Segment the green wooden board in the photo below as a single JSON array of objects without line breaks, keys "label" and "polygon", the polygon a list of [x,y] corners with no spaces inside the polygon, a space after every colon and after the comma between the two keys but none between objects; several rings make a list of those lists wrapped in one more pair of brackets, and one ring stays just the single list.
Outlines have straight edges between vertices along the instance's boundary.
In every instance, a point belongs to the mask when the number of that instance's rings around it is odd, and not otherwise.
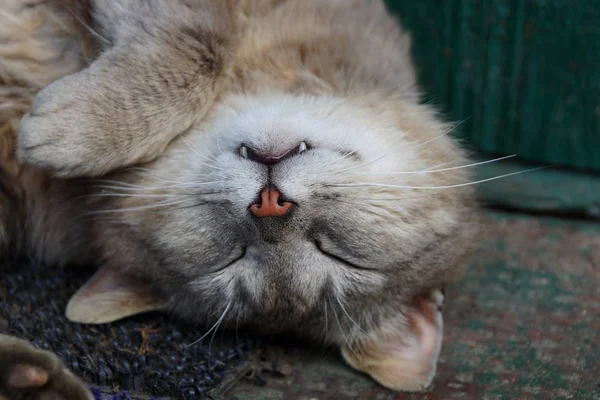
[{"label": "green wooden board", "polygon": [[517,154],[525,160],[600,172],[600,0],[388,0],[390,8],[398,14],[404,26],[412,33],[414,40],[414,55],[418,63],[421,81],[429,97],[456,121],[467,120],[461,128],[461,133],[477,150],[498,154]]},{"label": "green wooden board", "polygon": [[600,220],[600,177],[590,174],[580,173],[554,168],[548,168],[531,171],[532,166],[513,160],[499,162],[477,166],[475,181],[480,181],[502,176],[511,175],[507,177],[486,182],[477,185],[477,194],[484,204],[523,211],[530,211],[549,214],[559,214],[596,219]]}]

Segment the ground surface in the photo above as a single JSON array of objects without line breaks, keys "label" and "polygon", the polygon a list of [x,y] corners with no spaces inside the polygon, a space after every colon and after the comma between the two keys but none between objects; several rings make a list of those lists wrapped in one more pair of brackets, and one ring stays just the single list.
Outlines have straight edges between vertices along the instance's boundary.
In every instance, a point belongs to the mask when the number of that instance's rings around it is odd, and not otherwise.
[{"label": "ground surface", "polygon": [[445,310],[446,337],[437,376],[430,391],[423,394],[396,394],[383,389],[366,377],[351,370],[343,364],[336,352],[305,344],[275,345],[267,338],[256,340],[250,336],[218,333],[214,341],[208,337],[192,347],[187,346],[203,333],[175,323],[166,317],[151,315],[97,327],[70,324],[62,313],[68,298],[86,277],[71,277],[40,266],[15,265],[11,272],[4,271],[0,281],[0,330],[32,340],[36,345],[56,351],[76,373],[111,397],[125,390],[135,399],[149,399],[151,394],[184,398],[198,398],[207,394],[213,399],[261,400],[330,399],[390,400],[411,399],[567,399],[590,400],[600,398],[600,223],[487,211],[486,216],[487,233],[482,236],[482,247],[463,279],[448,289],[448,304]]},{"label": "ground surface", "polygon": [[367,378],[346,368],[335,353],[327,355],[319,348],[302,347],[286,350],[281,362],[285,367],[283,377],[264,376],[266,383],[262,388],[246,380],[221,398],[245,400],[274,399],[358,399],[362,400],[439,399],[572,399],[584,400],[600,398],[600,224],[495,212],[488,212],[486,219],[488,229],[482,248],[464,279],[449,289],[449,301],[446,309],[446,336],[438,374],[430,391],[423,394],[396,394],[380,388]]}]

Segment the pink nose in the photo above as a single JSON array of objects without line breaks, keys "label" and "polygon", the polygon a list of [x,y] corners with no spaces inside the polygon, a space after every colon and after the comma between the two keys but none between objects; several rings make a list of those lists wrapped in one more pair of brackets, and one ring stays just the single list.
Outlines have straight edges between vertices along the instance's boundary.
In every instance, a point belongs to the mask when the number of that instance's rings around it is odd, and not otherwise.
[{"label": "pink nose", "polygon": [[272,187],[266,187],[260,192],[261,204],[255,203],[250,206],[250,210],[255,216],[260,218],[267,217],[281,217],[285,215],[289,212],[293,205],[291,202],[280,202],[281,194],[278,190]]}]

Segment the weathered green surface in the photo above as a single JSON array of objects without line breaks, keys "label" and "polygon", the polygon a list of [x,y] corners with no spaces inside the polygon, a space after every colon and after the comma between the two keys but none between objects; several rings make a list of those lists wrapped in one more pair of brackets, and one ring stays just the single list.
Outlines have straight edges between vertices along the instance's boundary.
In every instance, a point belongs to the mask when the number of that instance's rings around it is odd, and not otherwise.
[{"label": "weathered green surface", "polygon": [[302,346],[293,350],[284,347],[285,355],[274,357],[275,364],[283,365],[284,375],[278,377],[265,373],[266,385],[261,388],[245,381],[221,398],[233,400],[288,399],[425,400],[444,399],[561,399],[594,400],[600,398],[600,224],[547,218],[534,218],[491,211],[486,218],[488,228],[481,251],[463,279],[450,288],[448,306],[445,312],[446,336],[438,374],[431,390],[423,394],[398,394],[382,389],[367,378],[347,368],[334,352],[328,353],[317,346]]},{"label": "weathered green surface", "polygon": [[[494,179],[477,185],[479,198],[485,203],[489,205],[508,207],[515,209],[549,213],[560,213],[587,217],[593,219],[600,220],[600,175],[596,175],[567,171],[554,168],[546,168],[532,171],[532,166],[515,161],[512,159],[503,161],[477,166],[475,180],[482,181],[489,179]],[[486,160],[486,158],[480,158],[476,161]],[[493,178],[507,176],[499,179]]]},{"label": "weathered green surface", "polygon": [[491,153],[508,154],[516,153],[525,160],[600,171],[600,1],[593,0],[387,0],[414,38],[414,54],[418,62],[421,78],[428,95],[457,121],[468,119],[461,128],[462,133],[477,149]]}]

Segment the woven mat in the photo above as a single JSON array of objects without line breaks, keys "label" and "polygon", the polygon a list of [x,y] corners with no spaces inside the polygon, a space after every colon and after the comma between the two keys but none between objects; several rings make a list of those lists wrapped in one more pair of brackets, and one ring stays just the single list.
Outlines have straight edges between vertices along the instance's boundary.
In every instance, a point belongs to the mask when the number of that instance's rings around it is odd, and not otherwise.
[{"label": "woven mat", "polygon": [[2,266],[0,277],[0,331],[29,340],[38,347],[57,353],[73,371],[89,383],[97,398],[139,398],[143,399],[167,397],[172,398],[201,398],[220,391],[235,375],[238,367],[242,366],[252,352],[254,343],[248,336],[232,335],[226,336],[219,331],[213,338],[211,334],[201,342],[188,346],[203,335],[206,329],[197,329],[172,320],[163,315],[153,314],[132,318],[116,323],[98,326],[87,326],[70,323],[64,316],[64,310],[69,298],[90,274],[53,268],[21,262]]}]

